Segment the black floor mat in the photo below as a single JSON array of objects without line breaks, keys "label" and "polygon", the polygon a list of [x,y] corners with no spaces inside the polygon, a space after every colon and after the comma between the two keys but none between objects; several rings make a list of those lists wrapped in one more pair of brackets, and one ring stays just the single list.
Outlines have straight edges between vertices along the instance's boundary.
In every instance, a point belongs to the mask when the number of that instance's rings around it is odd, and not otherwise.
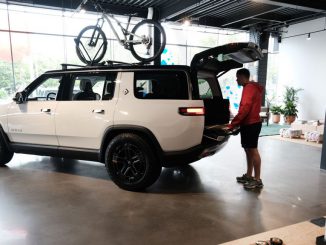
[{"label": "black floor mat", "polygon": [[323,227],[325,226],[325,218],[323,217],[315,219],[314,219],[310,221],[312,223],[318,226]]}]

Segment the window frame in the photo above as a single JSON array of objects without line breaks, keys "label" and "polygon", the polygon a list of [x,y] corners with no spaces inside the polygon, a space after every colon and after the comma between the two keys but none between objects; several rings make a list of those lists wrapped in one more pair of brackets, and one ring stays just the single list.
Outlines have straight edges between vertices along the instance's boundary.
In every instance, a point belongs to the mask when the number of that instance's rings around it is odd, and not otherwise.
[{"label": "window frame", "polygon": [[[65,86],[66,80],[67,78],[65,74],[59,73],[53,73],[51,74],[44,74],[40,76],[37,78],[25,88],[23,92],[25,92],[26,96],[26,102],[37,101],[37,102],[52,101],[60,101],[62,98],[62,93],[63,89]],[[40,86],[50,78],[57,77],[58,77],[61,76],[61,82],[58,88],[58,91],[55,100],[43,100],[31,99],[29,100],[28,98],[34,91],[36,89]]]},{"label": "window frame", "polygon": [[[106,101],[111,100],[113,99],[115,92],[117,76],[118,76],[118,72],[117,71],[113,71],[93,72],[84,72],[80,71],[78,72],[74,72],[69,74],[68,84],[70,85],[65,88],[69,92],[65,92],[66,97],[66,101]],[[71,97],[71,96],[73,92],[75,78],[79,76],[99,76],[105,77],[104,85],[102,90],[102,94],[99,95],[101,96],[100,100],[73,100]],[[113,80],[114,86],[112,96],[109,98],[111,99],[105,99],[103,100],[103,96],[107,85],[107,81],[108,81],[110,77],[111,77],[115,78]]]}]

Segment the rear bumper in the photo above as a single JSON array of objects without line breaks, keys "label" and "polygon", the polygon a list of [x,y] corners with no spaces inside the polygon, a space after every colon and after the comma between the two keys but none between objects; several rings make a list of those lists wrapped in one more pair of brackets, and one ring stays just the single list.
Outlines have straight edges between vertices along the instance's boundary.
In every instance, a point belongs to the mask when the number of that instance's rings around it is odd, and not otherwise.
[{"label": "rear bumper", "polygon": [[205,157],[207,157],[213,155],[223,148],[226,144],[229,138],[229,136],[220,136],[219,141],[211,139],[203,138],[203,140],[201,144],[186,150],[173,152],[167,152],[163,153],[163,167],[171,167],[183,165],[197,161]]}]

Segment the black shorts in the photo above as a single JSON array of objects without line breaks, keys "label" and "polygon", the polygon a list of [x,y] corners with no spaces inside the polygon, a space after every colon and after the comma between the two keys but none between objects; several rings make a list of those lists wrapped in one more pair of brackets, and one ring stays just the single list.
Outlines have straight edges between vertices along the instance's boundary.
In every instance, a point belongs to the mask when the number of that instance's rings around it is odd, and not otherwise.
[{"label": "black shorts", "polygon": [[260,132],[261,132],[262,124],[261,122],[257,123],[248,125],[244,125],[240,127],[241,143],[242,147],[245,148],[257,148],[258,144],[258,140]]}]

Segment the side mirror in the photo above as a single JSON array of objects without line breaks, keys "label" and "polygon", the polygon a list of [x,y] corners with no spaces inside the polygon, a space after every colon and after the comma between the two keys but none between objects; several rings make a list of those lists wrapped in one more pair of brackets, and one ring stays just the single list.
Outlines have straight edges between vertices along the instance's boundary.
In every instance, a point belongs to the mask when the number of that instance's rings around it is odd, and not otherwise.
[{"label": "side mirror", "polygon": [[24,92],[18,92],[14,95],[16,96],[12,99],[18,104],[21,104],[25,102],[26,100],[26,93]]}]

